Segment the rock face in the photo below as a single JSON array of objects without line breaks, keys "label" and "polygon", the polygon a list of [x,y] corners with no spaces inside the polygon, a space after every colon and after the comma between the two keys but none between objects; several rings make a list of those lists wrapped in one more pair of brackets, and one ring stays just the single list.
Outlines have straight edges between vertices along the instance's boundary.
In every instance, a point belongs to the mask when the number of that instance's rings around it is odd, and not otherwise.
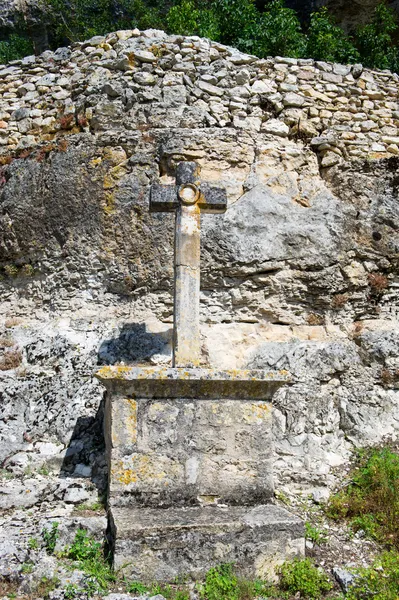
[{"label": "rock face", "polygon": [[152,181],[173,182],[176,163],[189,159],[200,163],[204,180],[227,189],[227,214],[202,216],[201,327],[204,365],[220,368],[288,368],[296,378],[294,386],[281,389],[275,396],[276,484],[314,490],[333,483],[333,468],[345,462],[352,447],[397,437],[399,425],[398,392],[399,355],[398,278],[398,75],[297,59],[260,60],[206,40],[126,30],[5,66],[0,70],[0,273],[0,414],[1,458],[3,467],[15,473],[45,465],[68,476],[87,474],[101,489],[105,475],[101,429],[103,388],[91,378],[97,364],[170,363],[172,312],[173,216],[148,213],[149,190]]}]

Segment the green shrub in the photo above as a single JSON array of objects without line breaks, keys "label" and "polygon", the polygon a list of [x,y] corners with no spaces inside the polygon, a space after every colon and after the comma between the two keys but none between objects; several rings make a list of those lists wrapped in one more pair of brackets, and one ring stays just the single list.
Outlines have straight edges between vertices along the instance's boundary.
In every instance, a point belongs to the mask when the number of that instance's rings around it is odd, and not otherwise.
[{"label": "green shrub", "polygon": [[360,55],[361,60],[365,66],[373,68],[398,70],[399,60],[398,49],[394,41],[398,31],[398,25],[393,10],[381,2],[375,9],[372,22],[358,29],[356,38],[356,42]]},{"label": "green shrub", "polygon": [[50,21],[50,32],[55,45],[64,43],[66,41],[74,41],[86,39],[96,35],[103,35],[115,30],[137,27],[144,29],[151,27],[165,27],[161,19],[159,9],[152,6],[144,0],[71,0],[67,3],[62,0],[43,0],[47,10],[48,17]]},{"label": "green shrub", "polygon": [[354,586],[351,587],[346,597],[347,600],[397,600],[399,596],[399,554],[395,551],[385,553],[375,560],[372,566],[368,568],[362,568],[356,570],[357,577]]},{"label": "green shrub", "polygon": [[317,545],[321,545],[327,543],[328,540],[327,531],[318,527],[312,526],[309,522],[305,522],[305,537],[312,542]]},{"label": "green shrub", "polygon": [[260,17],[256,33],[258,33],[254,42],[254,52],[262,57],[269,56],[282,56],[299,57],[304,56],[306,49],[306,38],[301,29],[301,25],[298,17],[294,9],[286,8],[283,0],[272,0],[268,6],[267,10]]},{"label": "green shrub", "polygon": [[136,581],[132,581],[132,582],[127,583],[126,588],[128,593],[133,594],[142,594],[142,595],[146,594],[149,590],[149,588],[145,585],[141,583]]},{"label": "green shrub", "polygon": [[33,45],[31,41],[28,37],[13,33],[9,35],[7,40],[0,41],[0,63],[4,64],[14,60],[20,59],[26,56],[34,54],[34,50]]},{"label": "green shrub", "polygon": [[200,597],[207,600],[239,600],[239,589],[237,577],[234,572],[232,564],[223,564],[210,569],[206,575],[204,584],[200,587]]},{"label": "green shrub", "polygon": [[331,498],[326,508],[327,514],[334,519],[350,518],[355,530],[363,529],[370,536],[386,544],[395,546],[399,549],[399,533],[397,525],[399,517],[399,455],[388,447],[378,449],[369,449],[359,452],[355,466],[351,473],[351,483],[348,487]]},{"label": "green shrub", "polygon": [[290,562],[286,561],[280,568],[280,573],[281,577],[280,582],[282,589],[294,594],[300,593],[301,598],[318,599],[326,592],[332,589],[332,585],[325,573],[316,568],[310,558],[304,559],[295,559]]},{"label": "green shrub", "polygon": [[48,554],[53,554],[55,549],[56,544],[59,536],[58,531],[58,527],[59,525],[57,521],[53,521],[50,528],[44,527],[41,532],[45,548]]},{"label": "green shrub", "polygon": [[359,53],[351,42],[351,38],[347,37],[345,33],[335,22],[325,6],[318,11],[311,14],[309,30],[308,31],[307,54],[308,56],[317,60],[345,63],[351,63],[356,62],[359,58]]},{"label": "green shrub", "polygon": [[78,529],[72,544],[63,551],[63,556],[74,561],[78,567],[91,577],[91,590],[93,593],[97,591],[107,591],[109,584],[116,581],[116,577],[109,563],[105,557],[100,543],[96,541],[83,529]]},{"label": "green shrub", "polygon": [[220,32],[220,40],[222,43],[232,45],[244,51],[252,51],[254,46],[254,40],[257,34],[259,21],[259,13],[255,5],[253,0],[212,0],[211,5],[213,12],[217,15],[217,19]]}]

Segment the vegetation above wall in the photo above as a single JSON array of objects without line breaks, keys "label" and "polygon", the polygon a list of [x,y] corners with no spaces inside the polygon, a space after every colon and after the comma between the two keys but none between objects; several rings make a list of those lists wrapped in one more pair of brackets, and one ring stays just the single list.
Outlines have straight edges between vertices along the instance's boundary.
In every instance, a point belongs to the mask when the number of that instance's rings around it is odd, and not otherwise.
[{"label": "vegetation above wall", "polygon": [[[306,26],[301,23],[295,10],[286,7],[283,0],[269,0],[261,12],[253,0],[170,0],[166,4],[160,0],[70,0],[42,0],[44,36],[53,48],[75,41],[85,39],[119,29],[127,29],[137,27],[141,29],[152,28],[164,29],[171,33],[182,35],[197,35],[234,46],[241,50],[263,57],[270,56],[306,57],[318,60],[346,63],[360,62],[370,68],[388,69],[397,72],[399,68],[399,48],[396,43],[399,27],[394,11],[383,3],[378,4],[369,23],[348,34],[334,22],[333,18],[325,7],[311,14],[310,21]],[[22,14],[18,34],[12,33],[0,43],[0,62],[5,62],[25,56],[33,51],[33,33],[24,24]]]}]

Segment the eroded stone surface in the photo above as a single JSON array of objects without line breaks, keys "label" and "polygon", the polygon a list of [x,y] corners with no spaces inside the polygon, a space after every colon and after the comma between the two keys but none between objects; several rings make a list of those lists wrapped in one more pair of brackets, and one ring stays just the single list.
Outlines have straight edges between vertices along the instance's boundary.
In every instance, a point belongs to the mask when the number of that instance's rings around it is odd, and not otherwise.
[{"label": "eroded stone surface", "polygon": [[123,509],[114,509],[114,525],[116,532],[117,545],[115,550],[116,564],[132,577],[149,581],[156,580],[172,580],[177,576],[184,573],[190,573],[198,577],[221,559],[236,564],[242,573],[248,576],[268,579],[274,575],[276,567],[288,556],[292,557],[302,555],[304,551],[303,524],[298,518],[289,514],[285,509],[272,505],[252,507],[220,508],[216,507],[198,508],[186,508],[170,510],[139,509],[135,511]]},{"label": "eroded stone surface", "polygon": [[[68,469],[93,465],[92,478],[105,476],[101,445],[93,444],[93,425],[100,419],[103,388],[91,378],[98,364],[171,364],[173,215],[148,215],[149,190],[152,182],[173,183],[177,164],[183,160],[199,161],[203,179],[227,190],[227,214],[204,216],[202,225],[201,324],[203,366],[224,369],[244,369],[256,359],[260,368],[268,369],[270,355],[260,350],[268,342],[282,343],[293,372],[307,371],[310,378],[276,394],[277,482],[312,490],[333,482],[332,470],[354,446],[398,435],[398,352],[390,336],[396,335],[399,296],[397,261],[399,220],[396,183],[398,134],[397,75],[354,67],[350,71],[314,61],[259,60],[207,41],[166,36],[158,32],[126,31],[106,36],[112,50],[100,51],[96,41],[2,68],[0,115],[1,172],[0,177],[1,331],[0,360],[12,349],[22,350],[22,364],[1,374],[1,450],[5,468],[20,473],[27,463],[59,466],[67,455]],[[165,54],[154,63],[129,64],[129,52],[147,52],[154,43]],[[285,85],[298,85],[297,93],[306,99],[301,107],[284,107]],[[197,84],[205,73],[224,94],[219,97],[206,94]],[[313,347],[315,360],[303,361],[297,350],[301,342]],[[340,157],[336,165],[320,169],[320,162],[330,151]],[[54,455],[37,451],[42,441],[61,446]],[[325,352],[325,344],[340,344],[340,362]],[[263,130],[277,119],[283,124],[273,134]],[[190,52],[186,61],[177,56],[184,43]],[[340,84],[326,81],[324,73],[342,77]],[[150,73],[156,82],[152,85],[138,73]]]}]

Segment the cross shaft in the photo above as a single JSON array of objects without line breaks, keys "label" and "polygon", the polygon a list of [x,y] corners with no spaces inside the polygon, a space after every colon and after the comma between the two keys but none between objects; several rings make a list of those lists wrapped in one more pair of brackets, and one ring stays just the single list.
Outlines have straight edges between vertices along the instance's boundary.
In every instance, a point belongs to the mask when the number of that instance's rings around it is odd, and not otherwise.
[{"label": "cross shaft", "polygon": [[150,212],[176,212],[175,231],[174,277],[174,323],[173,346],[173,367],[199,367],[201,350],[199,325],[200,287],[200,218],[201,212],[221,213],[225,212],[227,205],[226,193],[223,189],[214,187],[199,181],[200,167],[194,162],[182,162],[177,165],[176,176],[176,185],[167,186],[154,183],[151,188],[150,201]]}]

